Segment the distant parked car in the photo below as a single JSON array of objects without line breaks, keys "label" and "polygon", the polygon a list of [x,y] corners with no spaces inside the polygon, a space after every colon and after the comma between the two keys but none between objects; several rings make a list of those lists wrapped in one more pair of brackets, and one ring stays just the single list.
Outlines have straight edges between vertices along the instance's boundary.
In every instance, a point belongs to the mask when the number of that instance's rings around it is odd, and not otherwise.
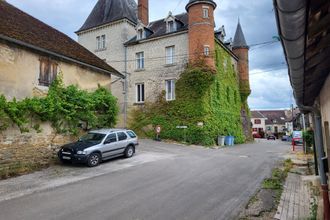
[{"label": "distant parked car", "polygon": [[283,136],[282,136],[281,140],[284,141],[288,141],[289,140],[289,136],[285,135]]},{"label": "distant parked car", "polygon": [[254,133],[253,136],[253,138],[262,138],[260,134],[256,133]]},{"label": "distant parked car", "polygon": [[273,135],[268,135],[267,138],[267,140],[276,140],[276,137]]},{"label": "distant parked car", "polygon": [[120,156],[124,156],[127,158],[131,157],[135,154],[136,147],[138,144],[138,138],[136,134],[131,130],[119,129],[105,129],[101,130],[91,131],[82,137],[76,142],[65,145],[59,150],[58,155],[59,159],[64,163],[70,162],[85,163],[89,166],[92,167],[99,165],[99,163],[105,160]]}]

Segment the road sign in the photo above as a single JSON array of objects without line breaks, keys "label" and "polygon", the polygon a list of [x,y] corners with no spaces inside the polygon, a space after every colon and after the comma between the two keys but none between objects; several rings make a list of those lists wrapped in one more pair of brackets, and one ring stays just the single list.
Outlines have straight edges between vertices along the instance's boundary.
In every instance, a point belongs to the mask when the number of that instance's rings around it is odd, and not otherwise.
[{"label": "road sign", "polygon": [[156,133],[159,134],[160,134],[161,130],[161,126],[159,125],[157,125],[155,131],[156,129]]}]

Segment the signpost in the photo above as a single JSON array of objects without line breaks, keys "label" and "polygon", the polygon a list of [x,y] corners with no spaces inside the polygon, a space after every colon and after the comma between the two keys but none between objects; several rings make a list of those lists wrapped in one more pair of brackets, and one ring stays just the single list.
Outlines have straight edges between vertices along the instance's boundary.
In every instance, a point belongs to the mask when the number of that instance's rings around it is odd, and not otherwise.
[{"label": "signpost", "polygon": [[183,129],[184,131],[184,141],[186,144],[186,129],[189,127],[187,126],[176,126],[177,129]]},{"label": "signpost", "polygon": [[159,125],[157,125],[155,129],[156,133],[156,141],[161,141],[160,137],[159,137],[161,130],[161,126]]}]

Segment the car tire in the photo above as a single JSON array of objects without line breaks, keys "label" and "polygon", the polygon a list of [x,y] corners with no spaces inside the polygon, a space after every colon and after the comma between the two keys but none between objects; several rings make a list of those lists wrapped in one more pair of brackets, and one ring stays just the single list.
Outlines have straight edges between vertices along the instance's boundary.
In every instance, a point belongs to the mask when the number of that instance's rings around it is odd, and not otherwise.
[{"label": "car tire", "polygon": [[101,155],[98,153],[94,153],[90,154],[87,160],[87,165],[90,167],[94,167],[99,165],[101,161]]},{"label": "car tire", "polygon": [[128,145],[130,146],[127,146],[124,152],[124,156],[127,158],[129,158],[133,156],[134,154],[134,147],[132,145]]}]

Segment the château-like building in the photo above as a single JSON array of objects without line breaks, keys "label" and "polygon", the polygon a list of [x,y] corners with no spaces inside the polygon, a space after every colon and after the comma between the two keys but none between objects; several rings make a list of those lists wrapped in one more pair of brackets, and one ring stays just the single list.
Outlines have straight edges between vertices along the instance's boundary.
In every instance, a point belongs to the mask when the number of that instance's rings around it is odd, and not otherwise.
[{"label": "ch\u00e2teau-like building", "polygon": [[[249,79],[248,48],[240,23],[238,24],[234,40],[225,41],[226,34],[223,26],[215,32],[214,12],[218,6],[213,0],[189,0],[185,8],[187,13],[173,15],[170,11],[166,17],[155,21],[149,21],[149,0],[138,0],[138,4],[133,0],[99,0],[83,25],[77,32],[78,42],[125,75],[127,79],[113,78],[112,85],[112,92],[118,99],[121,111],[119,126],[126,126],[127,114],[132,107],[142,105],[146,102],[154,101],[163,90],[167,101],[175,100],[175,84],[189,63],[202,57],[211,68],[217,67],[215,56],[215,47],[219,46],[230,58],[230,63],[224,62],[223,65],[232,67],[236,73],[237,83],[244,103],[250,94]],[[242,119],[247,135],[249,131],[249,125],[250,121],[247,117],[247,113],[242,109]]]}]

